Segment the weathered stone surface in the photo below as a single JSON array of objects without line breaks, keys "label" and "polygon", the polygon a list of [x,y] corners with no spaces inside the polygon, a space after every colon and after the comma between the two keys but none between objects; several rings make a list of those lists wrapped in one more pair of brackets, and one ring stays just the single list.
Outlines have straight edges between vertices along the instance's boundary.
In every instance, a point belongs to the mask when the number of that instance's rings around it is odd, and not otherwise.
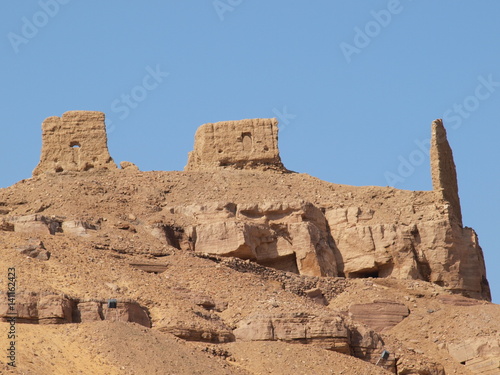
[{"label": "weathered stone surface", "polygon": [[46,119],[42,125],[42,149],[40,162],[33,172],[33,177],[46,172],[57,173],[65,171],[73,171],[77,172],[102,169],[109,170],[118,168],[108,152],[106,130],[104,120],[104,113],[91,111],[72,111],[64,113],[61,117],[52,116]]},{"label": "weathered stone surface", "polygon": [[500,359],[500,336],[496,335],[497,336],[488,336],[469,338],[457,342],[449,343],[447,347],[450,354],[453,357],[459,362],[466,364],[478,358],[483,358]]},{"label": "weathered stone surface", "polygon": [[[255,261],[260,264],[282,270],[313,276],[345,276],[349,278],[384,277],[394,277],[402,279],[418,279],[432,282],[468,297],[490,300],[490,293],[487,281],[483,255],[474,231],[469,228],[462,228],[452,217],[449,204],[438,197],[431,206],[383,207],[378,204],[361,206],[329,207],[321,208],[303,201],[247,203],[218,202],[201,205],[192,205],[168,208],[169,213],[184,215],[189,225],[194,251],[223,256],[232,256]],[[160,227],[152,230],[156,236],[165,239],[165,232]],[[394,223],[394,216],[399,217],[400,223]]]},{"label": "weathered stone surface", "polygon": [[500,375],[500,357],[490,358],[478,357],[466,362],[466,368],[474,374],[483,375]]},{"label": "weathered stone surface", "polygon": [[16,294],[16,307],[15,311],[9,310],[8,299],[6,293],[0,294],[0,320],[5,321],[14,313],[17,322],[22,323],[45,324],[52,324],[88,322],[104,320],[116,321],[133,322],[147,327],[151,327],[151,322],[147,310],[136,303],[131,301],[117,301],[117,308],[108,308],[107,302],[103,301],[81,301],[75,300],[64,295],[49,293],[22,292]]},{"label": "weathered stone surface", "polygon": [[132,171],[139,171],[139,169],[134,163],[126,161],[122,161],[121,163],[120,161],[120,166],[123,170]]},{"label": "weathered stone surface", "polygon": [[18,250],[21,254],[26,255],[32,258],[35,258],[41,260],[49,260],[51,255],[49,251],[46,250],[42,241],[38,241],[34,240],[36,241],[29,241],[31,242],[18,248]]},{"label": "weathered stone surface", "polygon": [[230,329],[226,327],[218,329],[209,328],[203,327],[196,327],[196,325],[176,325],[178,326],[160,328],[159,330],[162,332],[167,332],[172,334],[178,337],[188,341],[194,341],[216,343],[221,343],[230,342],[234,341],[234,336]]},{"label": "weathered stone surface", "polygon": [[348,354],[350,353],[349,331],[341,317],[336,315],[316,317],[305,314],[293,314],[261,315],[257,314],[246,319],[240,322],[238,328],[233,331],[237,340],[246,341],[273,341],[277,340],[291,342],[308,343],[312,343],[322,348]]},{"label": "weathered stone surface", "polygon": [[6,217],[2,220],[4,230],[8,230],[20,233],[25,233],[37,235],[53,235],[57,233],[63,233],[76,236],[87,236],[89,230],[97,230],[98,226],[92,224],[85,221],[75,219],[73,220],[67,220],[62,217],[47,216],[38,214],[31,215]]},{"label": "weathered stone surface", "polygon": [[369,327],[378,332],[382,332],[395,326],[407,317],[410,313],[408,309],[405,305],[398,303],[386,301],[375,301],[374,303],[360,304],[354,304],[349,307],[349,314],[355,321],[359,321],[365,324]]},{"label": "weathered stone surface", "polygon": [[132,322],[142,325],[149,328],[151,327],[151,324],[148,312],[142,307],[138,304],[134,302],[126,302],[118,301],[116,308],[108,308],[108,303],[103,303],[102,310],[102,314],[105,320],[113,321]]},{"label": "weathered stone surface", "polygon": [[104,320],[102,309],[103,303],[95,301],[82,301],[78,303],[78,309],[76,313],[76,319],[74,320],[84,323]]},{"label": "weathered stone surface", "polygon": [[454,162],[452,150],[448,142],[446,132],[441,119],[437,119],[432,124],[432,132],[430,156],[431,160],[431,170],[433,186],[434,190],[442,193],[444,199],[450,203],[453,214],[458,220],[462,226],[462,218],[460,202],[458,191],[458,184],[456,171],[456,167]]},{"label": "weathered stone surface", "polygon": [[230,121],[204,124],[198,128],[195,137],[194,150],[189,153],[188,162],[185,168],[186,171],[199,171],[226,168],[246,169],[250,168],[285,170],[279,155],[278,144],[278,123],[276,119],[247,119],[239,121]]},{"label": "weathered stone surface", "polygon": [[168,266],[167,264],[149,263],[130,263],[130,267],[141,270],[145,272],[151,273],[155,273],[157,274],[165,272],[167,270]]},{"label": "weathered stone surface", "polygon": [[13,225],[15,232],[24,233],[45,235],[54,234],[59,231],[60,231],[61,221],[57,219],[48,217],[43,215],[33,214],[35,215],[30,215],[11,217],[7,217],[5,220]]},{"label": "weathered stone surface", "polygon": [[88,223],[84,221],[78,220],[69,220],[61,222],[61,228],[62,232],[68,234],[76,236],[88,236],[88,230],[96,230],[97,227]]},{"label": "weathered stone surface", "polygon": [[409,210],[401,208],[397,214],[402,222],[398,224],[389,221],[390,216],[383,207],[360,207],[326,208],[325,214],[335,246],[339,274],[351,278],[380,277],[394,277],[404,279],[418,279],[432,282],[469,297],[490,300],[491,298],[486,276],[483,254],[474,231],[469,228],[462,228],[452,217],[448,206],[445,202],[442,208],[431,207],[427,210],[413,208]]},{"label": "weathered stone surface", "polygon": [[283,270],[311,276],[337,276],[337,269],[335,255],[329,241],[329,235],[325,218],[320,210],[308,202],[291,202],[285,203],[265,202],[261,204],[222,204],[203,206],[191,206],[179,208],[172,208],[173,212],[179,212],[191,217],[198,223],[195,227],[195,248],[197,252],[226,256],[231,256],[253,260],[263,265]]},{"label": "weathered stone surface", "polygon": [[[30,292],[22,292],[15,295],[16,303],[16,321],[20,323],[49,324],[72,323],[72,311],[74,307],[74,302],[66,296],[47,293],[48,294],[42,294]],[[0,317],[4,322],[9,316],[9,312],[12,313],[9,309],[7,295],[2,293],[0,300]]]}]

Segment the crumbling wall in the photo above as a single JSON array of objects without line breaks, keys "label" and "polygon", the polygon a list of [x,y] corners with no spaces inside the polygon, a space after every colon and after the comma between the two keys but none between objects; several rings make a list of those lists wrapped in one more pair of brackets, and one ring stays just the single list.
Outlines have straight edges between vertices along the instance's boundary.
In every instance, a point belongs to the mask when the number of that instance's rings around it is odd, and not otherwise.
[{"label": "crumbling wall", "polygon": [[102,169],[118,169],[108,151],[106,130],[104,121],[105,117],[104,113],[93,111],[70,111],[65,113],[60,117],[53,116],[46,119],[42,125],[42,149],[40,162],[33,172],[33,177],[46,172],[57,173],[67,171],[73,171],[77,172]]},{"label": "crumbling wall", "polygon": [[248,119],[239,121],[230,121],[204,124],[198,128],[195,137],[194,150],[189,155],[185,171],[196,171],[211,170],[223,168],[248,169],[266,169],[285,170],[279,155],[278,144],[278,123],[276,119]]}]

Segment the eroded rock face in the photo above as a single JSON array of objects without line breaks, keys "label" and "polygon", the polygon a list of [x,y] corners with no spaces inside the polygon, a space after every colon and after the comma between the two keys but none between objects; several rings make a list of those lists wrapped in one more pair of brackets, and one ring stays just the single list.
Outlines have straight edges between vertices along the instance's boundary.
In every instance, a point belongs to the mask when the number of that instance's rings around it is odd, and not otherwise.
[{"label": "eroded rock face", "polygon": [[102,169],[107,170],[118,169],[108,151],[106,131],[104,120],[105,116],[103,112],[87,111],[70,111],[65,113],[60,117],[53,116],[46,119],[42,125],[42,149],[40,162],[33,172],[33,177],[46,172],[57,173],[67,171],[73,171],[77,172]]},{"label": "eroded rock face", "polygon": [[5,294],[0,295],[0,318],[3,322],[14,315],[17,322],[21,323],[44,324],[55,324],[89,322],[102,320],[115,321],[134,322],[147,327],[151,327],[148,311],[136,303],[131,301],[118,301],[115,308],[108,308],[107,301],[81,301],[70,298],[64,295],[48,293],[21,292],[16,295],[16,300],[15,311],[11,310],[8,303],[8,296]]},{"label": "eroded rock face", "polygon": [[349,330],[340,316],[335,315],[319,317],[310,316],[307,314],[279,314],[277,315],[258,315],[252,316],[241,322],[238,327],[234,332],[236,339],[243,341],[275,341],[277,340],[290,342],[311,343],[325,349],[331,350],[346,354],[351,354]]},{"label": "eroded rock face", "polygon": [[332,237],[336,245],[337,263],[339,267],[339,274],[352,278],[373,277],[394,277],[404,279],[418,279],[432,282],[445,287],[456,293],[461,293],[468,297],[491,300],[490,292],[487,280],[482,249],[479,246],[476,233],[471,228],[462,228],[456,221],[445,202],[442,210],[438,210],[434,207],[414,207],[410,209],[401,208],[399,219],[404,222],[398,224],[379,220],[377,211],[384,210],[383,207],[355,207],[326,209],[325,215],[328,221]]},{"label": "eroded rock face", "polygon": [[197,205],[171,208],[174,213],[184,214],[194,222],[195,242],[195,251],[205,253],[223,256],[231,256],[253,260],[263,265],[283,270],[311,276],[337,276],[337,269],[335,255],[331,246],[325,218],[321,211],[312,204],[305,202],[290,202],[286,203],[270,202],[265,202],[261,204],[246,204],[218,203],[201,206]]},{"label": "eroded rock face", "polygon": [[230,121],[204,124],[198,128],[195,137],[194,151],[189,153],[188,162],[185,168],[186,171],[198,171],[211,170],[223,168],[250,169],[254,168],[267,169],[285,170],[279,155],[278,144],[278,123],[276,119],[247,119],[239,121]]}]

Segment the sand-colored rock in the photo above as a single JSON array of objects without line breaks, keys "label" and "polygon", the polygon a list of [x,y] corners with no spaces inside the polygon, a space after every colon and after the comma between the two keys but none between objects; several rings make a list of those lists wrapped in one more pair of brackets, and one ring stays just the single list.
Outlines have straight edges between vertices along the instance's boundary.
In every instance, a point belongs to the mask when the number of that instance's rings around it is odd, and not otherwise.
[{"label": "sand-colored rock", "polygon": [[123,170],[132,171],[139,171],[139,168],[134,163],[126,161],[122,161],[121,163],[120,161],[120,166]]},{"label": "sand-colored rock", "polygon": [[433,207],[423,207],[415,206],[409,210],[405,207],[397,208],[397,214],[402,223],[398,224],[389,221],[391,217],[386,208],[375,203],[373,206],[337,208],[326,209],[325,214],[335,246],[338,266],[338,274],[351,278],[378,277],[395,277],[405,279],[418,279],[432,282],[446,287],[455,292],[469,297],[489,300],[491,298],[486,276],[483,253],[478,243],[476,232],[469,228],[462,228],[453,217],[447,204],[440,211]]},{"label": "sand-colored rock", "polygon": [[42,125],[42,149],[40,162],[33,172],[33,177],[45,172],[56,173],[67,171],[73,171],[78,172],[92,170],[112,170],[117,168],[108,151],[104,113],[92,111],[70,111],[65,113],[60,117],[53,116],[46,119]]},{"label": "sand-colored rock", "polygon": [[258,315],[258,314],[240,322],[238,328],[234,332],[236,339],[243,341],[284,341],[291,342],[312,343],[322,348],[346,354],[350,354],[350,336],[349,331],[343,320],[340,316],[335,315],[319,317],[309,316],[306,314],[294,314]]},{"label": "sand-colored rock", "polygon": [[108,308],[107,301],[79,301],[64,295],[49,293],[23,292],[15,295],[16,308],[14,312],[9,309],[8,298],[7,294],[0,295],[0,320],[6,321],[9,317],[15,316],[18,323],[49,324],[75,323],[100,321],[103,320],[110,321],[133,322],[149,328],[151,323],[148,313],[145,309],[135,302],[131,301],[118,301],[115,308]]},{"label": "sand-colored rock", "polygon": [[266,169],[285,170],[280,158],[278,147],[278,123],[276,119],[247,119],[238,121],[229,121],[205,124],[199,127],[195,136],[194,150],[189,155],[185,171],[200,171],[224,168],[247,169]]},{"label": "sand-colored rock", "polygon": [[471,338],[466,338],[462,341],[450,343],[447,346],[450,355],[458,361],[466,366],[466,368],[475,374],[482,374],[495,375],[500,374],[500,335],[496,337],[487,336]]},{"label": "sand-colored rock", "polygon": [[196,234],[195,249],[198,252],[224,256],[232,256],[255,261],[260,264],[283,270],[311,276],[337,276],[337,269],[335,255],[329,242],[326,221],[321,211],[311,204],[306,202],[264,202],[260,204],[245,204],[221,203],[213,205],[197,206],[190,206],[186,208],[172,208],[173,212],[182,213],[194,220],[194,229]]},{"label": "sand-colored rock", "polygon": [[387,301],[375,301],[374,303],[360,304],[354,304],[349,307],[349,313],[352,318],[353,319],[361,322],[378,332],[382,332],[395,326],[408,316],[410,312],[404,304]]},{"label": "sand-colored rock", "polygon": [[437,119],[432,124],[432,130],[430,156],[431,160],[431,171],[433,186],[434,190],[441,193],[444,199],[450,203],[452,209],[452,213],[458,220],[462,226],[462,216],[459,196],[458,191],[458,183],[456,170],[452,150],[447,139],[447,134],[441,119]]}]

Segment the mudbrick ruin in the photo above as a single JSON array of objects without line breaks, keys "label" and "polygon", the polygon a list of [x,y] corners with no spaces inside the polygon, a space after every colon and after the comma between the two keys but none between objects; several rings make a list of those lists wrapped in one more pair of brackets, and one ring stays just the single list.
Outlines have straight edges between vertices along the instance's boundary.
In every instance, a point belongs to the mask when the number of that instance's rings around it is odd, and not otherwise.
[{"label": "mudbrick ruin", "polygon": [[[17,311],[18,322],[58,327],[76,324],[84,331],[87,324],[116,325],[113,331],[148,342],[152,338],[135,330],[136,325],[167,336],[154,336],[159,349],[179,345],[168,337],[189,341],[213,359],[193,359],[193,366],[204,366],[205,373],[256,374],[263,370],[251,361],[266,362],[265,355],[243,362],[257,344],[261,353],[278,350],[281,343],[292,344],[287,350],[316,350],[331,363],[343,364],[346,374],[381,374],[387,371],[399,374],[500,374],[500,342],[497,307],[492,305],[482,250],[474,230],[463,226],[455,165],[442,120],[432,122],[431,163],[433,191],[405,191],[387,187],[358,187],[338,185],[285,169],[278,150],[278,124],[276,119],[251,119],[205,124],[199,127],[184,172],[142,172],[131,162],[122,162],[119,170],[109,153],[103,112],[73,111],[43,121],[41,158],[30,179],[0,191],[0,245],[6,249],[6,262],[22,269]],[[169,367],[147,359],[140,364],[150,372],[169,373]],[[271,356],[268,363],[271,373],[290,373],[294,371]],[[306,373],[327,373],[322,361],[299,366]],[[462,317],[474,311],[482,316],[476,327]],[[4,292],[0,313],[4,321],[9,318],[7,296]],[[95,373],[115,373],[113,365],[105,360]],[[293,357],[314,358],[313,352],[296,353]],[[131,372],[134,365],[134,346],[129,346]],[[342,353],[341,357],[329,358],[331,352]],[[91,343],[81,341],[82,348],[93,347]],[[351,357],[366,361],[353,364]]]}]

